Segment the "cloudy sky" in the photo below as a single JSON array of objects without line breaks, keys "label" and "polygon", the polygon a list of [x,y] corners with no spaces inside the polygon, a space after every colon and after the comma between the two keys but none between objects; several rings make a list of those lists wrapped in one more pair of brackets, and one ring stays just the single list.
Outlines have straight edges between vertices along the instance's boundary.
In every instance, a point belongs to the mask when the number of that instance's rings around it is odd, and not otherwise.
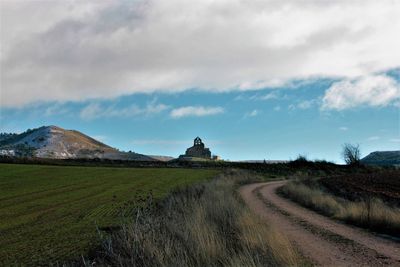
[{"label": "cloudy sky", "polygon": [[343,142],[360,143],[363,155],[375,150],[389,150],[400,149],[400,1],[390,0],[307,1],[287,0],[240,1],[236,0],[199,0],[67,1],[1,0],[0,5],[0,83],[0,131],[18,131],[53,124],[66,128],[80,130],[118,148],[149,154],[180,155],[195,136],[200,135],[213,152],[229,159],[289,159],[303,153],[312,159],[318,158],[340,162],[340,147]]}]

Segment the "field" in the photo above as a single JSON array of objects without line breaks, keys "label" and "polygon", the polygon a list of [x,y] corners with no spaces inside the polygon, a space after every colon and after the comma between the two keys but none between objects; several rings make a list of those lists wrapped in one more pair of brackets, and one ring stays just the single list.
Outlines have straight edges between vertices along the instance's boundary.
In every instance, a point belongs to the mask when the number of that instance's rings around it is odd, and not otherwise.
[{"label": "field", "polygon": [[16,262],[33,265],[46,265],[57,260],[68,260],[87,254],[91,248],[95,247],[99,243],[97,229],[106,229],[118,225],[131,216],[133,208],[143,202],[150,193],[155,200],[165,197],[172,189],[209,179],[216,175],[217,171],[211,170],[168,169],[164,168],[149,169],[92,167],[51,166],[0,164],[0,265],[9,266]]},{"label": "field", "polygon": [[360,174],[344,175],[340,176],[323,178],[318,181],[333,193],[339,196],[352,200],[361,200],[370,197],[375,197],[380,198],[394,205],[400,205],[400,171],[393,171],[377,172],[366,174]]},{"label": "field", "polygon": [[325,215],[380,233],[392,235],[399,238],[400,228],[400,199],[399,195],[400,183],[400,171],[391,170],[372,173],[355,174],[338,176],[319,179],[308,178],[290,181],[280,189],[280,193],[304,206],[312,209]]}]

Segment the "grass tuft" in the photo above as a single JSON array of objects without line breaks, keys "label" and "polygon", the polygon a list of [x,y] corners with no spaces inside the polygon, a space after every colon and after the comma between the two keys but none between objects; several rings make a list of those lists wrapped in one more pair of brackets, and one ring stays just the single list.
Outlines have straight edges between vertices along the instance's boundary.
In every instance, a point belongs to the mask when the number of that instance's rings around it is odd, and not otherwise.
[{"label": "grass tuft", "polygon": [[193,186],[176,191],[154,208],[138,210],[136,219],[123,227],[121,231],[113,234],[104,241],[102,248],[93,261],[104,266],[286,266],[299,264],[299,257],[287,239],[282,235],[263,222],[255,215],[250,212],[236,193],[237,184],[251,180],[248,172],[236,171],[230,171],[210,182]]},{"label": "grass tuft", "polygon": [[316,185],[311,186],[299,181],[292,181],[281,187],[280,192],[284,195],[306,207],[310,208],[328,216],[362,227],[381,233],[388,234],[398,237],[400,237],[400,209],[397,207],[388,205],[380,199],[372,197],[357,201],[352,201],[332,195],[315,186]]}]

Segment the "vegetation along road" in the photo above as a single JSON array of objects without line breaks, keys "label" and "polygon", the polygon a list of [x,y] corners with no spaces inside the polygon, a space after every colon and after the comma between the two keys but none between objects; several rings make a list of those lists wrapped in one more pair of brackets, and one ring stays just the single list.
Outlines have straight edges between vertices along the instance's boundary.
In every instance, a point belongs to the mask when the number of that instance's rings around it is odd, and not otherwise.
[{"label": "vegetation along road", "polygon": [[73,259],[79,259],[81,255],[86,255],[100,243],[98,229],[103,235],[110,229],[117,227],[134,216],[135,207],[146,204],[150,193],[156,202],[168,195],[172,190],[192,184],[208,180],[215,176],[217,171],[209,170],[155,168],[119,168],[30,165],[0,164],[0,266],[47,266],[51,263],[61,262]]},{"label": "vegetation along road", "polygon": [[374,266],[383,265],[400,266],[400,243],[379,237],[364,230],[337,222],[298,205],[288,200],[277,195],[276,190],[286,182],[284,181],[260,183],[247,185],[240,188],[240,193],[246,203],[252,211],[260,215],[264,220],[273,225],[280,231],[286,234],[290,240],[306,258],[316,265],[331,266],[363,266],[367,265]]}]

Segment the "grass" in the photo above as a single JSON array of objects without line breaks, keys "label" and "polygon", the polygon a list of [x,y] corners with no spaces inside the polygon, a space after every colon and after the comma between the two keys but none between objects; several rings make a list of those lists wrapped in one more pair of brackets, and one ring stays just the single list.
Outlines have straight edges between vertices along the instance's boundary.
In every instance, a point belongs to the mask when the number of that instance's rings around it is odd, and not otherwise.
[{"label": "grass", "polygon": [[32,266],[47,265],[52,262],[68,260],[87,254],[91,248],[99,244],[98,234],[95,228],[105,229],[122,224],[132,215],[133,206],[142,205],[147,195],[151,193],[154,199],[158,200],[166,196],[172,189],[194,183],[207,180],[216,175],[217,171],[213,170],[169,169],[162,168],[149,169],[90,167],[76,167],[0,164],[0,265],[4,266],[28,264]]},{"label": "grass", "polygon": [[317,184],[308,182],[304,183],[300,181],[292,181],[284,185],[279,192],[286,196],[304,206],[312,209],[327,216],[337,219],[381,233],[389,234],[400,238],[400,208],[395,206],[388,205],[380,199],[372,196],[357,201],[353,201],[333,195],[329,193]]},{"label": "grass", "polygon": [[81,264],[90,267],[94,261],[97,266],[292,266],[301,264],[301,259],[283,234],[276,231],[262,221],[257,216],[250,212],[236,192],[238,185],[252,181],[254,175],[241,171],[230,171],[211,181],[175,191],[155,207],[137,209],[135,220],[127,224],[119,231],[104,239],[102,248],[95,257]]}]

